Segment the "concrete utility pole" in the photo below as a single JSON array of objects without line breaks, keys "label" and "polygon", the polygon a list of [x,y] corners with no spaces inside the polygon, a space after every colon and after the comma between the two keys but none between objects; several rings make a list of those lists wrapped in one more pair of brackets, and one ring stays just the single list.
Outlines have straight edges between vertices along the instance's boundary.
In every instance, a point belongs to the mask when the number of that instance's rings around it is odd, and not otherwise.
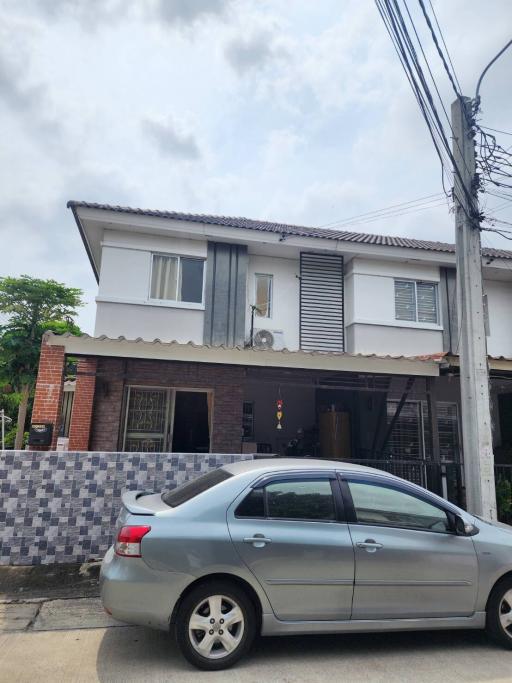
[{"label": "concrete utility pole", "polygon": [[497,518],[491,423],[489,381],[483,295],[481,247],[477,191],[475,174],[476,170],[474,137],[472,127],[472,99],[463,96],[453,102],[451,110],[453,134],[453,153],[458,173],[454,173],[456,234],[457,296],[460,343],[459,348],[463,444],[467,506],[468,511],[492,520]]}]

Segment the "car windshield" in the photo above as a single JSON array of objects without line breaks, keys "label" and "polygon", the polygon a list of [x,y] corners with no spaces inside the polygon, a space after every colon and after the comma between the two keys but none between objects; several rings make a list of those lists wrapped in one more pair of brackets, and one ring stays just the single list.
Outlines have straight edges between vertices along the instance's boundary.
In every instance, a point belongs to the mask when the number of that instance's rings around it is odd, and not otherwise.
[{"label": "car windshield", "polygon": [[196,478],[172,490],[162,493],[162,501],[171,507],[176,507],[200,494],[233,476],[233,475],[221,468],[219,468]]}]

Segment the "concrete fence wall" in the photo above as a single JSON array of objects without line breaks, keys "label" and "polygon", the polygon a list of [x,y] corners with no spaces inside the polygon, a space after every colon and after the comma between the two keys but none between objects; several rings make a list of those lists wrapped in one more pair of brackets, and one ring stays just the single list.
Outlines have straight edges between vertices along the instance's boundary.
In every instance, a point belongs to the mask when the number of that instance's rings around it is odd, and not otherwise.
[{"label": "concrete fence wall", "polygon": [[179,454],[157,453],[0,451],[0,565],[23,565],[71,562],[82,562],[89,559],[101,558],[112,542],[112,534],[121,504],[121,494],[126,490],[150,490],[159,491],[176,487],[185,481],[224,464],[244,459],[252,459],[252,455],[228,454]]}]

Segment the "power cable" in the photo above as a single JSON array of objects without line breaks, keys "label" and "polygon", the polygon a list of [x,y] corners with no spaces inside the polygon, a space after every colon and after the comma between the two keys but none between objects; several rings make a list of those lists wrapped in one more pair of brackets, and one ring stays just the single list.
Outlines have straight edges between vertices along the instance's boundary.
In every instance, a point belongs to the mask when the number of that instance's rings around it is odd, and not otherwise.
[{"label": "power cable", "polygon": [[508,135],[512,136],[512,132],[505,131],[493,128],[488,126],[482,125],[481,128],[502,134]]},{"label": "power cable", "polygon": [[453,77],[447,63],[439,43],[432,24],[429,17],[424,4],[423,0],[418,0],[423,13],[424,17],[429,28],[435,45],[444,67],[454,91],[457,97],[460,99],[461,95]]},{"label": "power cable", "polygon": [[370,216],[376,214],[378,214],[392,210],[401,210],[408,206],[411,208],[419,203],[428,203],[436,201],[442,197],[444,193],[436,193],[413,200],[388,206],[381,209],[374,210],[351,216],[345,219],[341,219],[317,226],[319,228],[327,227]]},{"label": "power cable", "polygon": [[452,69],[453,75],[457,85],[458,91],[462,93],[462,89],[458,78],[447,46],[445,41],[444,36],[439,23],[437,17],[433,4],[431,0],[429,0],[429,4],[436,23],[437,28],[442,40],[450,65]]},{"label": "power cable", "polygon": [[343,230],[348,227],[358,225],[366,224],[384,220],[391,218],[395,218],[416,213],[422,211],[435,208],[442,206],[446,206],[446,198],[443,198],[443,200],[433,204],[417,207],[412,207],[408,210],[379,215],[369,218],[357,221],[349,221],[344,223],[331,225],[331,229]]},{"label": "power cable", "polygon": [[[398,4],[396,0],[376,0],[376,4],[390,36],[417,100],[427,125],[442,165],[445,166],[446,161],[443,157],[447,157],[459,182],[459,186],[465,196],[467,205],[472,215],[468,214],[465,204],[458,196],[457,198],[462,208],[470,220],[474,220],[478,214],[474,202],[474,198],[463,181],[460,170],[455,161],[435,104],[406,25]],[[419,79],[421,87],[418,83],[416,75]],[[454,190],[455,196],[458,191]]]}]

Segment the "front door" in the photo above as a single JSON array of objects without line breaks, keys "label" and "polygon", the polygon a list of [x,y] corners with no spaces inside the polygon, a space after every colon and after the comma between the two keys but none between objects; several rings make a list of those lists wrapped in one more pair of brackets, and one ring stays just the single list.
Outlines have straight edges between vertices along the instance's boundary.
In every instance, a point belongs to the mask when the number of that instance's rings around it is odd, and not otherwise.
[{"label": "front door", "polygon": [[243,561],[255,576],[266,593],[276,616],[283,620],[350,620],[353,589],[354,555],[348,525],[340,520],[339,507],[336,500],[339,496],[335,475],[324,474],[313,477],[306,475],[271,480],[247,492],[234,502],[228,513],[229,530],[236,549]]},{"label": "front door", "polygon": [[478,569],[475,549],[471,538],[456,535],[452,530],[453,525],[446,511],[428,496],[423,497],[407,488],[370,479],[348,479],[342,487],[354,520],[349,525],[355,552],[355,580],[352,619],[415,618],[468,616],[474,613],[477,589]]},{"label": "front door", "polygon": [[212,393],[205,390],[190,390],[155,387],[127,386],[123,442],[124,451],[198,453],[210,451],[210,437]]}]

